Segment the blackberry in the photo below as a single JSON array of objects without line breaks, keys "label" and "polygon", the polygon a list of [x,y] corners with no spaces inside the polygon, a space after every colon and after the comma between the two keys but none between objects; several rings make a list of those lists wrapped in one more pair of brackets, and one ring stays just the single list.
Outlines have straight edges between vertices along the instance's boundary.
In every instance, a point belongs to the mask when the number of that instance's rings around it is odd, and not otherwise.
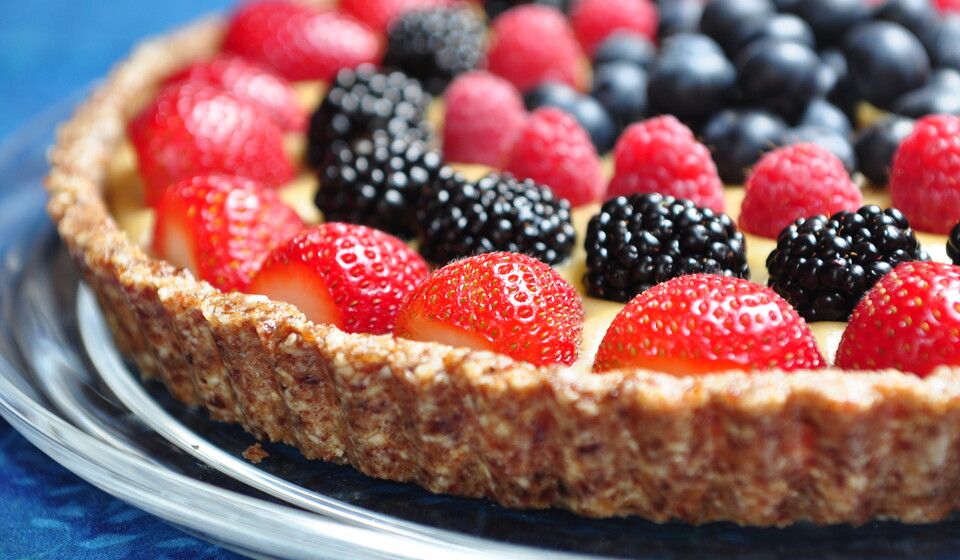
[{"label": "blackberry", "polygon": [[422,142],[390,137],[387,133],[381,131],[368,138],[359,139],[350,146],[336,150],[323,167],[320,178],[321,187],[314,200],[327,221],[337,221],[361,224],[376,228],[404,238],[413,237],[416,206],[422,190],[439,179],[443,165],[440,155]]},{"label": "blackberry", "polygon": [[952,262],[957,265],[960,265],[960,222],[951,230],[947,244],[947,253]]},{"label": "blackberry", "polygon": [[397,69],[421,81],[427,91],[438,95],[456,75],[474,69],[482,62],[484,55],[486,27],[471,9],[460,7],[409,11],[403,14],[392,23],[388,32],[387,47],[384,59],[384,66]]},{"label": "blackberry", "polygon": [[768,285],[791,303],[807,321],[846,321],[861,298],[878,280],[902,262],[927,259],[905,217],[896,209],[884,210],[874,204],[860,208],[857,212],[841,211],[829,218],[822,216],[798,219],[779,234],[776,248],[767,258],[766,265],[770,275]]},{"label": "blackberry", "polygon": [[742,278],[750,278],[744,238],[728,215],[698,207],[691,201],[658,194],[635,194],[611,199],[604,203],[599,213],[590,219],[585,240],[587,270],[584,279],[588,295],[609,300],[625,302],[654,285],[678,276],[697,273],[712,273]]},{"label": "blackberry", "polygon": [[490,173],[475,183],[468,182],[458,173],[443,171],[436,186],[424,191],[417,214],[421,242],[420,251],[426,260],[439,266],[458,258],[496,251],[508,251],[526,254],[549,264],[557,264],[567,259],[572,252],[576,234],[572,224],[570,206],[567,201],[556,197],[549,188],[529,180],[520,181],[508,174]]},{"label": "blackberry", "polygon": [[345,69],[340,71],[320,105],[312,116],[308,133],[307,161],[313,168],[320,168],[327,157],[337,149],[347,146],[356,139],[370,136],[375,130],[386,130],[395,136],[401,136],[411,139],[429,139],[429,131],[424,118],[431,97],[424,92],[420,82],[400,72],[381,73],[370,65],[363,65],[355,69]]}]

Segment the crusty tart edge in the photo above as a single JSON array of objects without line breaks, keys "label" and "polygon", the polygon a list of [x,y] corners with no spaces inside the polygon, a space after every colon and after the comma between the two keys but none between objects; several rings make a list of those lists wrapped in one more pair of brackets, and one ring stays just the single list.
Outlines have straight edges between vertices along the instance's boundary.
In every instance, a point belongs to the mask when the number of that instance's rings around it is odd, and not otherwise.
[{"label": "crusty tart edge", "polygon": [[125,123],[172,70],[217,51],[224,24],[214,18],[147,42],[122,63],[61,128],[51,158],[48,210],[86,283],[93,289],[121,350],[137,364],[144,377],[160,379],[180,402],[206,407],[214,420],[238,423],[258,438],[295,445],[307,458],[350,464],[369,476],[416,483],[433,492],[487,498],[513,508],[559,507],[593,517],[636,515],[659,522],[677,519],[696,524],[724,520],[746,525],[785,525],[804,520],[822,523],[863,523],[876,517],[918,523],[942,520],[960,503],[960,369],[945,368],[924,379],[892,371],[852,373],[831,369],[812,372],[727,373],[685,379],[647,371],[622,371],[599,375],[557,367],[538,368],[494,354],[378,336],[350,334],[308,322],[296,308],[260,297],[221,292],[166,263],[151,258],[119,231],[102,197],[108,161],[125,137]]}]

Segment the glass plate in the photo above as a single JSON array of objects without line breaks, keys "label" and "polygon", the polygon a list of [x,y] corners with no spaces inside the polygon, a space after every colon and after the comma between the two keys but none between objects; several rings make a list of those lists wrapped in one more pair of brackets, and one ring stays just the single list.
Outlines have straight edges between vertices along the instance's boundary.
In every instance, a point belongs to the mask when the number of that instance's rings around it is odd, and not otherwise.
[{"label": "glass plate", "polygon": [[960,558],[960,519],[920,527],[880,521],[863,527],[797,525],[784,530],[744,528],[722,523],[696,527],[677,523],[658,525],[635,518],[594,521],[557,510],[525,511],[504,508],[488,501],[435,495],[415,486],[368,478],[349,467],[304,460],[294,448],[264,444],[270,456],[257,466],[242,459],[240,453],[255,441],[238,427],[212,422],[200,411],[181,406],[159,384],[144,384],[114,348],[90,292],[78,284],[76,273],[43,210],[42,178],[46,171],[44,158],[56,122],[66,119],[75,100],[54,107],[0,147],[0,353],[0,412],[17,430],[54,459],[101,488],[196,535],[251,556],[277,558],[355,557],[368,558],[551,558],[611,556],[665,559],[710,558],[927,558]]}]

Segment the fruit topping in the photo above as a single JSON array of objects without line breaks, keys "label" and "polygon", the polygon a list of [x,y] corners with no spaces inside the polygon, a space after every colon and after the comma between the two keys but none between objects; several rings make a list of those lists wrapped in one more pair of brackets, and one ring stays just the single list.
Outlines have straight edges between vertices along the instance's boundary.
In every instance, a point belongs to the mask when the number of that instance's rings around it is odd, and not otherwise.
[{"label": "fruit topping", "polygon": [[608,200],[589,222],[585,242],[587,271],[583,279],[588,295],[609,300],[625,302],[655,285],[681,275],[707,273],[749,278],[744,238],[730,218],[706,208],[698,208],[692,201],[656,194],[637,194]]},{"label": "fruit topping", "polygon": [[396,18],[409,11],[416,10],[422,10],[437,7],[447,6],[453,3],[453,0],[339,0],[338,5],[339,9],[351,15],[364,23],[377,32],[386,33]]},{"label": "fruit topping", "polygon": [[754,42],[769,39],[783,41],[790,41],[802,44],[812,48],[816,46],[815,38],[812,30],[804,20],[792,14],[777,14],[748,20],[741,25],[735,35],[736,39],[733,44],[734,52],[739,52]]},{"label": "fruit topping", "polygon": [[485,43],[486,28],[474,11],[466,7],[440,8],[410,11],[401,15],[390,25],[384,62],[385,66],[397,69],[421,81],[425,89],[432,94],[440,94],[455,76],[473,69],[483,62]]},{"label": "fruit topping", "polygon": [[818,44],[824,47],[838,45],[842,43],[848,31],[867,20],[871,14],[869,3],[863,0],[796,0],[791,3],[790,10],[805,20],[813,30]]},{"label": "fruit topping", "polygon": [[658,2],[659,16],[659,21],[657,37],[661,40],[670,36],[681,33],[696,31],[699,27],[705,4],[700,0],[672,0],[665,2]]},{"label": "fruit topping", "polygon": [[574,118],[561,110],[553,108],[542,108],[533,113],[522,128],[509,157],[506,169],[519,179],[529,179],[549,187],[557,197],[565,199],[574,207],[597,201],[602,198],[606,185],[599,157],[587,133],[582,129]]},{"label": "fruit topping", "polygon": [[691,34],[675,36],[665,40],[650,73],[648,94],[652,113],[670,114],[687,123],[695,126],[729,104],[737,81],[736,69],[720,49],[707,36]]},{"label": "fruit topping", "polygon": [[715,40],[729,54],[735,54],[735,50],[740,41],[741,30],[751,22],[771,16],[775,11],[774,7],[769,0],[713,0],[704,6],[700,24],[700,31]]},{"label": "fruit topping", "polygon": [[704,274],[675,278],[652,288],[633,299],[619,312],[603,338],[594,365],[594,371],[601,372],[624,368],[641,368],[681,375],[695,375],[729,370],[816,369],[825,365],[810,328],[790,305],[773,291],[743,279]]},{"label": "fruit topping", "polygon": [[930,77],[930,61],[923,46],[916,36],[898,24],[889,22],[873,22],[861,26],[853,30],[846,39],[845,51],[849,62],[849,68],[857,91],[863,99],[881,108],[889,108],[892,102],[903,94],[923,86]]},{"label": "fruit topping", "polygon": [[443,153],[447,161],[454,162],[483,164],[494,167],[502,167],[526,118],[526,113],[522,97],[511,83],[499,77],[483,71],[475,71],[457,77],[447,88],[444,97],[446,109],[443,128]]},{"label": "fruit topping", "polygon": [[939,366],[960,366],[960,266],[931,262],[912,262],[902,264],[880,280],[864,297],[854,311],[840,343],[836,360],[837,366],[846,369],[877,369],[894,368],[924,376],[930,374]]},{"label": "fruit topping", "polygon": [[224,291],[244,290],[271,250],[300,231],[304,226],[296,213],[282,202],[275,191],[248,178],[226,175],[213,174],[196,176],[171,185],[158,199],[152,249],[156,255],[176,265],[189,269],[201,279]]},{"label": "fruit topping", "polygon": [[304,230],[274,249],[267,258],[249,286],[248,292],[266,295],[272,299],[293,304],[315,323],[333,325],[349,333],[383,334],[392,332],[401,301],[428,275],[427,265],[417,253],[396,237],[366,226],[333,222],[328,222]]},{"label": "fruit topping", "polygon": [[206,173],[228,173],[248,177],[272,187],[278,187],[294,177],[293,167],[284,149],[283,132],[270,115],[251,103],[243,100],[219,87],[200,82],[187,81],[169,85],[162,90],[152,103],[128,124],[129,136],[137,154],[139,173],[145,185],[145,201],[152,206],[168,186],[177,181]]},{"label": "fruit topping", "polygon": [[321,188],[317,192],[315,200],[326,221],[346,222],[367,225],[407,239],[414,235],[415,213],[422,191],[439,181],[443,162],[440,155],[421,141],[393,138],[381,130],[369,138],[361,138],[350,145],[336,150],[324,165],[320,175]]},{"label": "fruit topping", "polygon": [[741,184],[745,181],[748,171],[761,158],[764,153],[772,149],[786,130],[787,124],[776,115],[762,110],[752,109],[726,109],[714,115],[704,126],[701,135],[703,141],[710,149],[722,181],[728,184]]},{"label": "fruit topping", "polygon": [[357,139],[370,136],[375,130],[386,130],[394,136],[404,136],[410,139],[427,139],[429,135],[424,119],[430,96],[424,92],[419,82],[400,72],[381,73],[371,66],[364,65],[356,69],[345,69],[339,73],[324,99],[311,118],[308,134],[307,158],[310,165],[319,168],[330,154]]},{"label": "fruit topping", "polygon": [[850,120],[842,110],[828,101],[821,99],[814,99],[807,107],[802,114],[798,122],[798,126],[805,127],[822,128],[839,133],[844,139],[853,133],[853,127]]},{"label": "fruit topping", "polygon": [[724,211],[723,185],[708,149],[697,141],[689,129],[672,116],[662,116],[629,126],[617,142],[615,150],[615,174],[609,185],[608,196],[622,196],[637,193],[655,193],[692,200],[698,206],[709,208],[718,213]]},{"label": "fruit topping", "polygon": [[611,149],[617,139],[618,129],[613,119],[604,107],[596,98],[578,92],[566,84],[551,81],[547,81],[528,91],[523,97],[528,110],[535,110],[542,107],[554,107],[571,114],[589,135],[598,152],[605,153]]},{"label": "fruit topping", "polygon": [[798,219],[779,235],[776,249],[768,256],[766,264],[770,274],[768,285],[792,304],[807,321],[846,321],[865,292],[900,263],[927,259],[907,221],[898,210],[869,205],[854,212],[844,211],[836,213],[828,219],[823,215]]},{"label": "fruit topping", "polygon": [[549,264],[557,264],[567,259],[572,252],[576,234],[571,222],[570,205],[567,201],[556,197],[550,189],[531,180],[520,181],[509,175],[490,173],[475,183],[467,182],[460,174],[444,171],[438,184],[422,194],[417,213],[422,255],[432,264],[442,265],[459,258],[496,251],[511,251],[531,256]]},{"label": "fruit topping", "polygon": [[913,132],[902,142],[894,158],[891,172],[890,189],[893,205],[901,210],[917,230],[947,234],[960,218],[960,183],[956,180],[960,173],[960,117],[939,115],[926,117],[917,122]]},{"label": "fruit topping", "polygon": [[787,146],[804,143],[813,144],[823,148],[840,160],[848,173],[853,173],[857,167],[856,153],[846,133],[833,129],[820,126],[802,125],[785,130],[777,142],[778,146]]},{"label": "fruit topping", "polygon": [[580,43],[586,53],[592,55],[598,46],[608,37],[617,32],[629,31],[645,37],[651,40],[655,38],[658,26],[658,14],[656,5],[649,0],[578,0],[574,5],[570,15],[573,28]]},{"label": "fruit topping", "polygon": [[647,36],[627,31],[618,31],[605,39],[598,46],[593,55],[593,68],[597,69],[607,64],[618,62],[626,62],[643,69],[649,69],[656,56],[656,48]]},{"label": "fruit topping", "polygon": [[821,70],[821,60],[810,47],[797,42],[770,39],[753,42],[737,55],[737,62],[739,85],[743,99],[749,105],[768,109],[787,119],[796,119],[816,96],[819,88],[819,74]]},{"label": "fruit topping", "polygon": [[889,183],[891,166],[894,156],[901,142],[914,130],[914,120],[891,115],[859,131],[854,145],[860,171],[873,185],[884,186]]},{"label": "fruit topping", "polygon": [[647,98],[648,78],[646,71],[641,67],[630,62],[614,62],[595,68],[591,96],[601,104],[613,120],[619,130],[644,118],[647,112],[648,102]]},{"label": "fruit topping", "polygon": [[862,204],[862,194],[853,182],[839,159],[821,146],[803,143],[778,149],[765,155],[752,171],[747,181],[738,224],[743,231],[770,238],[776,238],[780,232],[797,219],[819,215],[830,215],[843,210],[856,211]]},{"label": "fruit topping", "polygon": [[582,333],[583,304],[574,287],[549,266],[531,257],[514,253],[495,252],[459,260],[436,271],[414,289],[402,303],[396,322],[395,335],[404,338],[496,352],[537,365],[572,364],[578,356]]},{"label": "fruit topping", "polygon": [[960,265],[960,222],[959,222],[950,232],[947,244],[947,254],[953,263]]},{"label": "fruit topping", "polygon": [[331,80],[342,68],[351,68],[364,63],[379,63],[381,56],[381,42],[373,31],[349,15],[337,10],[320,10],[302,3],[288,0],[255,0],[240,7],[229,21],[222,50],[240,55],[274,70],[289,80]]}]

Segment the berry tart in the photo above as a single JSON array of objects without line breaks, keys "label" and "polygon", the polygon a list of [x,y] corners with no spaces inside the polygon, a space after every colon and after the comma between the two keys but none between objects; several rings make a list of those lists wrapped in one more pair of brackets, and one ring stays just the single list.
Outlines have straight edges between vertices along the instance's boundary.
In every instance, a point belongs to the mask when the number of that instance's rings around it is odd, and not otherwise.
[{"label": "berry tart", "polygon": [[223,19],[206,20],[138,47],[61,128],[51,159],[49,211],[84,280],[95,292],[119,347],[147,380],[159,380],[180,402],[205,408],[214,420],[240,424],[256,438],[294,445],[307,458],[352,465],[369,476],[418,484],[434,492],[488,498],[511,508],[564,508],[586,516],[764,525],[858,523],[880,518],[916,523],[937,521],[960,507],[960,266],[960,127],[955,25],[924,2],[837,0],[669,2],[642,0],[551,2],[400,0],[317,2],[252,0]]}]

